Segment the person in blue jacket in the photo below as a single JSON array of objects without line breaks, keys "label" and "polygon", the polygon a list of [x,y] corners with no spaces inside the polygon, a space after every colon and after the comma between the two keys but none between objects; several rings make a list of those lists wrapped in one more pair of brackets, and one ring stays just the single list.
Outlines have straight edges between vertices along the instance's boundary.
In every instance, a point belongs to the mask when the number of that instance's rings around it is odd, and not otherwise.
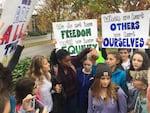
[{"label": "person in blue jacket", "polygon": [[121,58],[118,52],[114,51],[110,52],[107,54],[106,64],[107,63],[109,65],[112,71],[112,80],[115,84],[120,86],[127,95],[127,86],[126,81],[127,83],[126,77],[126,73],[123,69],[121,65]]},{"label": "person in blue jacket", "polygon": [[83,60],[83,66],[79,67],[77,70],[78,79],[79,85],[78,102],[78,113],[87,113],[88,101],[88,91],[93,81],[94,77],[94,72],[92,70],[92,61],[87,57],[86,56]]}]

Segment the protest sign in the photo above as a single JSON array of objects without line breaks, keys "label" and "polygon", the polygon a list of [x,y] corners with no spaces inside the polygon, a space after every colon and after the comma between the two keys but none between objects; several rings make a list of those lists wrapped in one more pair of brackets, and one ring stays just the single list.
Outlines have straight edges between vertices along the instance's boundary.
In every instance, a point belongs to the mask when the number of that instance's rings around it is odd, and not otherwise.
[{"label": "protest sign", "polygon": [[53,23],[53,27],[54,37],[55,37],[57,41],[56,48],[61,48],[65,49],[69,52],[71,56],[77,55],[80,52],[85,48],[89,48],[89,47],[93,48],[98,49],[98,45],[96,41],[97,35],[97,20],[95,19],[91,19],[89,20],[85,20],[73,21],[59,22],[55,22]]},{"label": "protest sign", "polygon": [[2,36],[2,37],[0,45],[0,62],[4,63],[2,64],[7,64],[7,63],[10,58],[16,47],[17,42],[20,37],[22,32],[23,32],[26,27],[27,23],[28,23],[33,11],[34,7],[37,2],[37,0],[5,0],[2,11],[1,20],[1,22],[4,22],[4,26],[0,29],[0,33]]},{"label": "protest sign", "polygon": [[108,48],[147,48],[146,43],[148,39],[149,35],[149,16],[150,12],[149,10],[147,11],[138,11],[123,13],[105,14],[101,16],[102,22],[102,37],[104,38],[103,47]]}]

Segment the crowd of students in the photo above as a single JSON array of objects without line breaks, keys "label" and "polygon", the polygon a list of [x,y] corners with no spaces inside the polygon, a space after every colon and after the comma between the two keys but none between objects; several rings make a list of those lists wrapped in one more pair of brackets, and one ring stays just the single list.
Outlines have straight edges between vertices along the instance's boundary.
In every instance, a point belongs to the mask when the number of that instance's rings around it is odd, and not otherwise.
[{"label": "crowd of students", "polygon": [[101,48],[100,49],[105,60],[105,63],[96,62],[99,56],[95,49],[89,48],[84,49],[81,53],[76,56],[72,57],[70,56],[69,52],[63,49],[55,49],[51,52],[50,57],[50,63],[47,58],[41,55],[37,55],[32,58],[30,66],[28,72],[26,73],[26,77],[19,78],[15,86],[15,95],[12,95],[9,90],[12,85],[12,77],[11,72],[15,67],[18,61],[22,51],[24,47],[21,38],[13,56],[7,67],[5,67],[0,63],[0,113],[41,113],[112,113],[110,112],[119,113],[148,113],[149,99],[148,77],[149,59],[150,55],[149,49],[145,51],[148,53],[135,50],[131,56],[130,49],[125,48],[119,49],[116,51],[106,52],[105,49]]}]

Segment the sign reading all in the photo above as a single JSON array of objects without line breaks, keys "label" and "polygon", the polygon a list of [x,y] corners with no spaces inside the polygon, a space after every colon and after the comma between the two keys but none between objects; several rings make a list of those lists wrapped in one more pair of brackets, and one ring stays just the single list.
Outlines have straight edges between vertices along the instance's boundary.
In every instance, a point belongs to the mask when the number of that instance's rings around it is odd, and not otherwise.
[{"label": "sign reading all", "polygon": [[34,7],[37,2],[37,0],[5,0],[3,10],[2,8],[1,22],[5,23],[3,24],[5,25],[1,28],[0,33],[2,36],[2,38],[0,42],[0,62],[4,63],[2,64],[7,64],[9,58],[12,54],[16,48],[16,44],[22,33],[26,27],[27,23],[28,23],[33,11]]}]

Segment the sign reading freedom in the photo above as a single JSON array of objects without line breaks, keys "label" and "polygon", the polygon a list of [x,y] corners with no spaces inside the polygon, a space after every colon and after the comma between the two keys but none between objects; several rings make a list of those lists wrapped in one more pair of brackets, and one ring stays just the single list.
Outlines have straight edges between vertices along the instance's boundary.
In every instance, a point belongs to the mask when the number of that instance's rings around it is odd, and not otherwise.
[{"label": "sign reading freedom", "polygon": [[72,21],[60,22],[55,22],[53,23],[53,27],[54,37],[55,37],[57,41],[56,48],[62,48],[67,50],[70,54],[72,56],[76,55],[82,51],[83,49],[88,48],[94,48],[98,50],[98,45],[96,41],[97,35],[97,20],[95,19],[91,19],[89,20]]},{"label": "sign reading freedom", "polygon": [[149,20],[150,10],[146,10],[148,11],[138,11],[123,13],[108,14],[102,15],[102,35],[104,39],[103,46],[105,48],[147,48],[146,43],[148,39],[149,35]]},{"label": "sign reading freedom", "polygon": [[37,0],[5,0],[3,10],[2,8],[1,22],[4,22],[4,26],[1,28],[0,33],[3,36],[1,40],[2,42],[0,44],[0,62],[1,62],[5,65],[7,65],[8,62],[16,48],[16,46],[17,42],[20,37],[22,32],[23,32],[26,27],[27,23],[28,23],[33,11],[34,7],[37,2]]}]

